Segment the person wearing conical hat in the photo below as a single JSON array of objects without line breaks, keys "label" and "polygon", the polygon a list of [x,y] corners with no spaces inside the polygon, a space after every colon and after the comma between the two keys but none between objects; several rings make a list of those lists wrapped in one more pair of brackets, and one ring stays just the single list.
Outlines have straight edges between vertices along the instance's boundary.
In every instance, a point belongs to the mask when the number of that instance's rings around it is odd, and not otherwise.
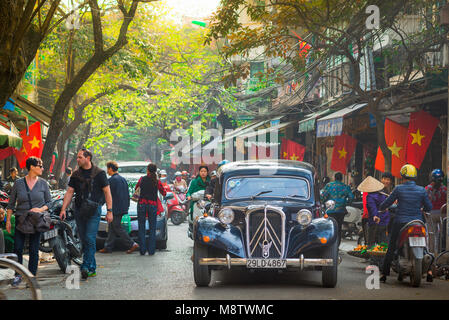
[{"label": "person wearing conical hat", "polygon": [[369,247],[377,243],[387,242],[387,228],[390,218],[388,211],[380,212],[380,205],[388,196],[385,189],[391,184],[391,179],[386,175],[383,177],[381,182],[369,175],[358,187],[358,190],[367,194],[366,199],[366,207],[368,211],[368,235],[367,243]]}]

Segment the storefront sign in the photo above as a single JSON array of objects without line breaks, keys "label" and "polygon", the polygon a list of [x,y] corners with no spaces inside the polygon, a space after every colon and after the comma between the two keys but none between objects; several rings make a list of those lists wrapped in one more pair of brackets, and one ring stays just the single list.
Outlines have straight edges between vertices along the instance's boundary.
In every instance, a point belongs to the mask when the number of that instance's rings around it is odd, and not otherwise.
[{"label": "storefront sign", "polygon": [[343,127],[343,118],[341,117],[339,118],[331,119],[319,121],[317,123],[317,137],[322,137],[337,136],[341,135]]}]

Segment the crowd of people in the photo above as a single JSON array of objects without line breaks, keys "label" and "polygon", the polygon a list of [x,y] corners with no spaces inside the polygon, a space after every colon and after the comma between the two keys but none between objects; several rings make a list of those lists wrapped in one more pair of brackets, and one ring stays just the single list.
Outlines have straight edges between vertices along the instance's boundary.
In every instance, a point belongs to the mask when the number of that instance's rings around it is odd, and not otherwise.
[{"label": "crowd of people", "polygon": [[[384,283],[390,272],[390,267],[396,248],[396,242],[400,231],[409,221],[418,220],[426,222],[424,212],[431,213],[429,227],[433,229],[431,231],[437,238],[441,229],[441,211],[447,200],[447,188],[444,184],[444,172],[440,169],[436,169],[431,172],[430,184],[425,187],[416,185],[417,169],[412,165],[408,164],[401,167],[401,184],[393,188],[394,179],[391,173],[386,172],[382,176],[381,181],[369,176],[356,188],[363,193],[363,208],[362,225],[365,242],[370,247],[376,244],[388,243],[388,249],[381,269],[383,273],[381,279]],[[326,213],[335,219],[338,225],[338,233],[341,238],[341,229],[346,211],[346,207],[353,201],[354,197],[350,187],[342,182],[342,173],[336,173],[334,182],[327,182],[320,194],[322,201],[335,200],[335,207]],[[430,241],[429,246],[430,252],[435,253],[442,249],[435,245],[439,241]],[[394,216],[388,209],[394,204],[397,205]],[[429,270],[428,281],[431,281],[431,274]]]}]

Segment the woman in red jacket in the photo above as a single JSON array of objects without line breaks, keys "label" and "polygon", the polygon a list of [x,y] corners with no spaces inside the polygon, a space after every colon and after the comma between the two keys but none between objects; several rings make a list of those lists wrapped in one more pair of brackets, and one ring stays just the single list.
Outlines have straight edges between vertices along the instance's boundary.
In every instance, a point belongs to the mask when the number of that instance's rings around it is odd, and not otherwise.
[{"label": "woman in red jacket", "polygon": [[[154,255],[156,248],[156,229],[158,200],[158,191],[164,196],[167,194],[161,182],[157,178],[156,174],[157,168],[155,164],[149,164],[147,168],[147,175],[140,178],[136,186],[136,191],[140,186],[140,192],[137,209],[138,223],[138,235],[141,255],[145,255],[147,250],[149,255]],[[148,218],[149,228],[149,237],[147,242],[146,240],[145,229],[146,222],[146,218]]]}]

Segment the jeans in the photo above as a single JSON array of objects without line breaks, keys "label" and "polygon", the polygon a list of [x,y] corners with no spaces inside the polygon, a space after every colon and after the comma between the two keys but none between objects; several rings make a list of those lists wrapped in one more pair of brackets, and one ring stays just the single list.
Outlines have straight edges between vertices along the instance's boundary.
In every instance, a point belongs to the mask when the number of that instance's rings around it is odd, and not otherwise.
[{"label": "jeans", "polygon": [[391,232],[389,235],[389,239],[387,252],[384,259],[383,266],[381,270],[382,273],[387,276],[390,275],[390,269],[391,263],[393,260],[396,249],[398,239],[400,231],[407,223],[399,223],[397,222],[392,224],[391,228]]},{"label": "jeans", "polygon": [[[138,204],[137,208],[138,224],[138,233],[140,252],[142,256],[148,251],[149,255],[153,255],[156,250],[156,233],[157,211],[157,206],[146,204]],[[147,214],[148,214],[149,232],[149,238],[146,237],[146,226],[145,228]]]},{"label": "jeans", "polygon": [[101,217],[101,206],[98,206],[97,210],[93,216],[87,219],[84,219],[79,216],[78,212],[75,212],[75,218],[82,244],[83,254],[83,262],[81,266],[81,270],[85,269],[91,272],[96,272],[96,262],[95,258],[96,248],[96,238]]},{"label": "jeans", "polygon": [[[29,235],[29,259],[28,268],[31,273],[36,276],[38,267],[39,259],[39,248],[41,233],[37,232]],[[14,252],[18,257],[18,263],[23,264],[23,252],[25,241],[27,235],[16,229],[15,231],[14,242]]]},{"label": "jeans", "polygon": [[112,251],[117,238],[118,236],[128,248],[129,250],[134,244],[134,242],[130,237],[127,232],[123,227],[121,224],[121,222],[123,215],[115,215],[113,216],[113,220],[109,225],[109,230],[107,239],[104,246],[107,251]]}]

